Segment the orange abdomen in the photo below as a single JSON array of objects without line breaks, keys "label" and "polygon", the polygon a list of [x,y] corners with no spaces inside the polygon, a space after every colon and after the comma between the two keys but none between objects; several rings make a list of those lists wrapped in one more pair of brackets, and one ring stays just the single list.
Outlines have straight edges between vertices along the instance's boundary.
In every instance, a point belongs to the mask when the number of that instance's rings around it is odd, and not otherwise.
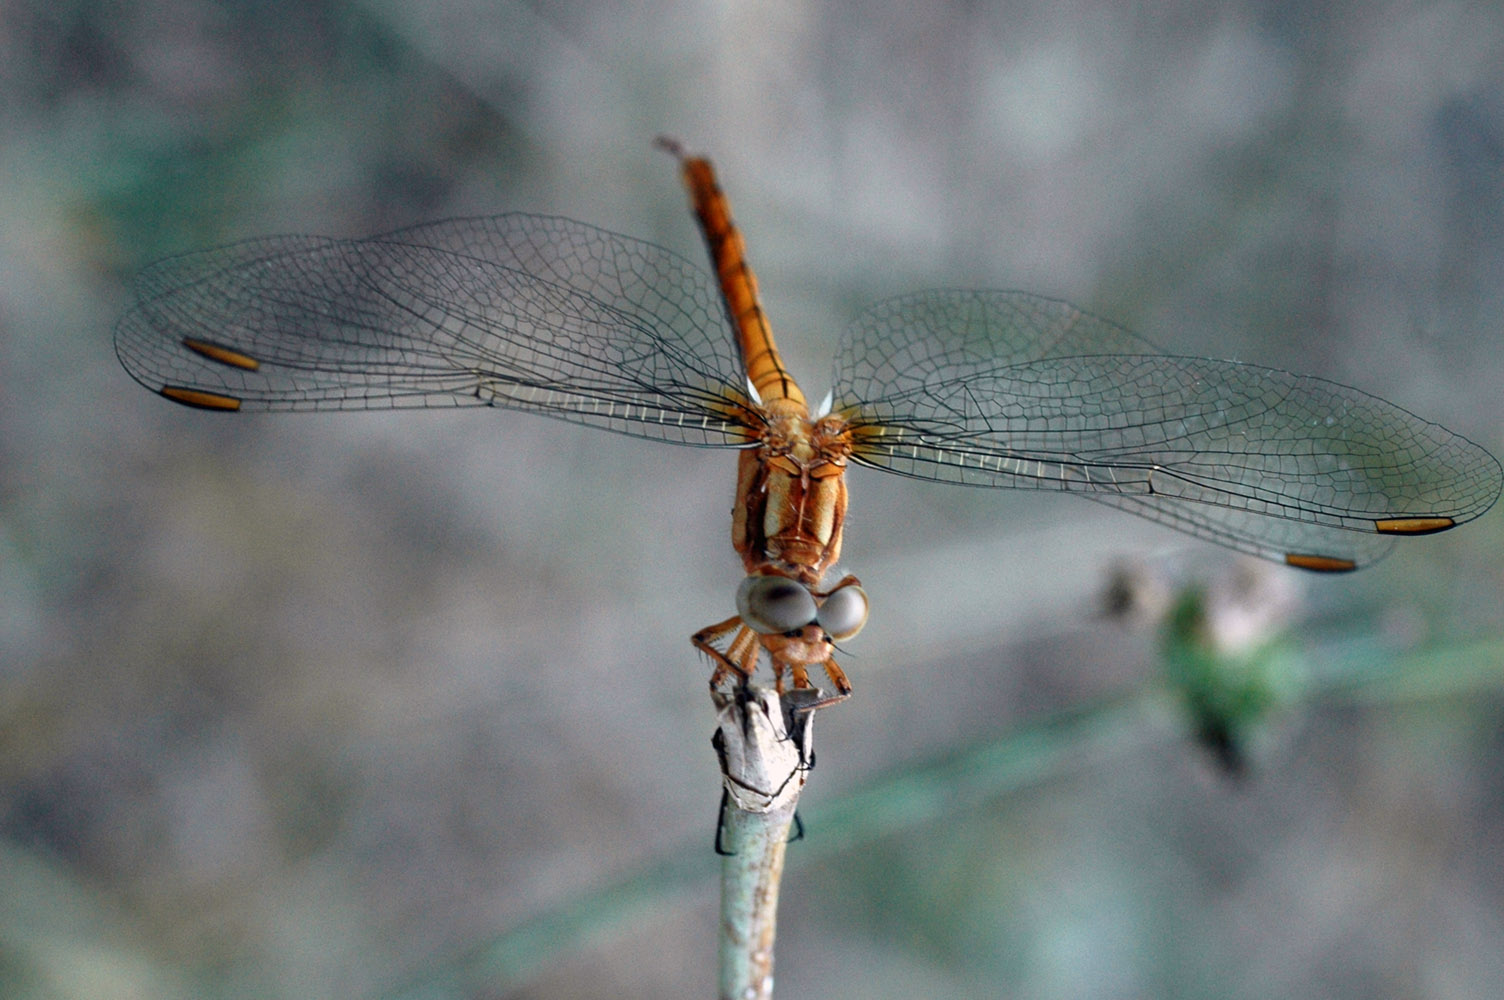
[{"label": "orange abdomen", "polygon": [[703,158],[685,158],[682,162],[682,174],[713,261],[730,319],[736,329],[743,363],[750,381],[763,403],[781,399],[795,400],[804,405],[802,392],[784,367],[758,296],[757,282],[745,258],[745,243],[730,214],[729,203],[718,185],[710,162]]}]

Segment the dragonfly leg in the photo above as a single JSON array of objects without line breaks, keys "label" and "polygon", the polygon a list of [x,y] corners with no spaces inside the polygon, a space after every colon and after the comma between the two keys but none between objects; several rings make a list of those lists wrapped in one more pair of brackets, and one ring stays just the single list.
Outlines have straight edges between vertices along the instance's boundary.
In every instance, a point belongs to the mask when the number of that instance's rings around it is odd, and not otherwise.
[{"label": "dragonfly leg", "polygon": [[[806,665],[799,663],[793,663],[789,666],[792,677],[794,689],[808,689],[813,686],[810,682]],[[778,674],[779,694],[783,695],[782,684],[782,671],[778,669],[780,665],[775,661],[775,670]]]},{"label": "dragonfly leg", "polygon": [[[800,706],[799,711],[813,711],[839,703],[850,697],[852,693],[852,686],[842,670],[835,662],[832,657],[819,662],[836,689],[836,693]],[[809,690],[814,689],[808,674],[809,664],[792,661],[787,664],[796,690]],[[780,663],[774,659],[775,672],[779,669]],[[780,673],[780,694],[784,693],[781,689],[781,670]]]},{"label": "dragonfly leg", "polygon": [[[738,615],[702,630],[691,637],[693,646],[711,658],[716,667],[709,682],[712,689],[718,688],[727,681],[734,672],[743,684],[749,681],[755,669],[759,648],[755,633],[744,625]],[[724,652],[715,647],[714,643],[734,631],[737,632]]]},{"label": "dragonfly leg", "polygon": [[848,679],[833,657],[823,660],[822,665],[827,675],[837,692],[810,706],[811,709],[823,708],[845,700],[851,696],[853,689]]},{"label": "dragonfly leg", "polygon": [[763,643],[768,650],[778,684],[779,694],[785,694],[783,682],[786,673],[791,678],[794,691],[814,689],[809,674],[810,667],[818,665],[823,667],[836,691],[834,695],[822,699],[811,707],[820,707],[847,699],[852,691],[852,686],[839,666],[834,662],[832,642],[819,625],[812,624],[802,629],[777,636],[763,636]]}]

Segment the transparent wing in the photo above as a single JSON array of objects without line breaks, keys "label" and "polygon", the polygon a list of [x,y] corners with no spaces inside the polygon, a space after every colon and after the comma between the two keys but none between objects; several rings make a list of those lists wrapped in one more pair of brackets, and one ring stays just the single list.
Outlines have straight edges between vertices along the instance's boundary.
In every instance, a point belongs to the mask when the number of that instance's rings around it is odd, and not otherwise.
[{"label": "transparent wing", "polygon": [[977,486],[1053,489],[1078,493],[1236,549],[1318,570],[1347,570],[1377,560],[1397,535],[1430,533],[1476,518],[1494,502],[1502,488],[1499,462],[1475,444],[1381,399],[1329,381],[1233,362],[1163,356],[1137,336],[1061,302],[1015,292],[931,291],[879,303],[847,329],[837,356],[833,406],[851,425],[857,462],[912,477]]},{"label": "transparent wing", "polygon": [[515,214],[432,223],[360,240],[288,236],[260,239],[166,260],[143,271],[135,285],[136,302],[115,329],[117,355],[136,381],[181,403],[224,410],[317,410],[486,405],[531,411],[634,435],[696,445],[741,446],[756,416],[747,405],[744,380],[716,286],[706,273],[662,248],[563,219]]}]

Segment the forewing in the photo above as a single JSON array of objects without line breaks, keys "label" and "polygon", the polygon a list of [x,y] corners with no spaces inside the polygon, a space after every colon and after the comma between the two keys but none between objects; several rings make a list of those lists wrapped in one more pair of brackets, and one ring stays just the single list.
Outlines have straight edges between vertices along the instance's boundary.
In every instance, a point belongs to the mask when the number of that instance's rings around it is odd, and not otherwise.
[{"label": "forewing", "polygon": [[135,285],[136,302],[115,329],[117,354],[134,379],[172,399],[213,409],[312,410],[489,405],[530,411],[639,436],[698,445],[745,445],[750,411],[734,345],[715,286],[706,273],[664,249],[564,219],[516,214],[433,223],[361,240],[287,236],[260,239],[162,261],[142,272]]},{"label": "forewing", "polygon": [[1394,535],[1428,533],[1476,518],[1500,495],[1501,467],[1487,452],[1465,439],[1381,399],[1329,381],[1233,362],[1163,356],[1139,337],[1060,302],[1014,292],[935,291],[881,303],[854,322],[838,352],[833,408],[850,422],[858,462],[917,478],[979,486],[1054,489],[1081,494],[1243,551],[1322,571],[1352,569],[1381,557]]}]

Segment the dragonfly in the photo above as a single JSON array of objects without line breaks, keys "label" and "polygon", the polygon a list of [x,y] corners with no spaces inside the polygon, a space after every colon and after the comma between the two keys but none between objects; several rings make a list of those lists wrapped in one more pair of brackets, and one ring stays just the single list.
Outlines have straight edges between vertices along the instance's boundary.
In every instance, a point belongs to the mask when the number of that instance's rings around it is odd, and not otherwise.
[{"label": "dragonfly", "polygon": [[735,596],[736,614],[693,635],[692,644],[712,661],[711,687],[748,681],[766,660],[779,691],[812,688],[810,668],[821,667],[835,690],[817,706],[848,698],[853,688],[834,655],[868,620],[869,597],[852,574],[826,583],[841,556],[849,467],[859,465],[918,479],[977,487],[1053,490],[1085,497],[1232,549],[1319,573],[1350,572],[1382,558],[1396,539],[1448,530],[1482,515],[1501,494],[1501,464],[1473,442],[1377,397],[1331,381],[1238,362],[1168,355],[1130,331],[1064,302],[1018,291],[930,290],[883,300],[852,320],[838,343],[830,395],[813,409],[779,354],[738,227],[709,160],[660,139],[675,156],[715,273],[656,245],[559,217],[518,213],[440,221],[359,239],[274,235],[160,261],[139,273],[132,304],[115,329],[116,355],[138,383],[174,402],[219,413],[481,406],[524,411],[647,439],[739,451],[731,539],[746,571]]}]

